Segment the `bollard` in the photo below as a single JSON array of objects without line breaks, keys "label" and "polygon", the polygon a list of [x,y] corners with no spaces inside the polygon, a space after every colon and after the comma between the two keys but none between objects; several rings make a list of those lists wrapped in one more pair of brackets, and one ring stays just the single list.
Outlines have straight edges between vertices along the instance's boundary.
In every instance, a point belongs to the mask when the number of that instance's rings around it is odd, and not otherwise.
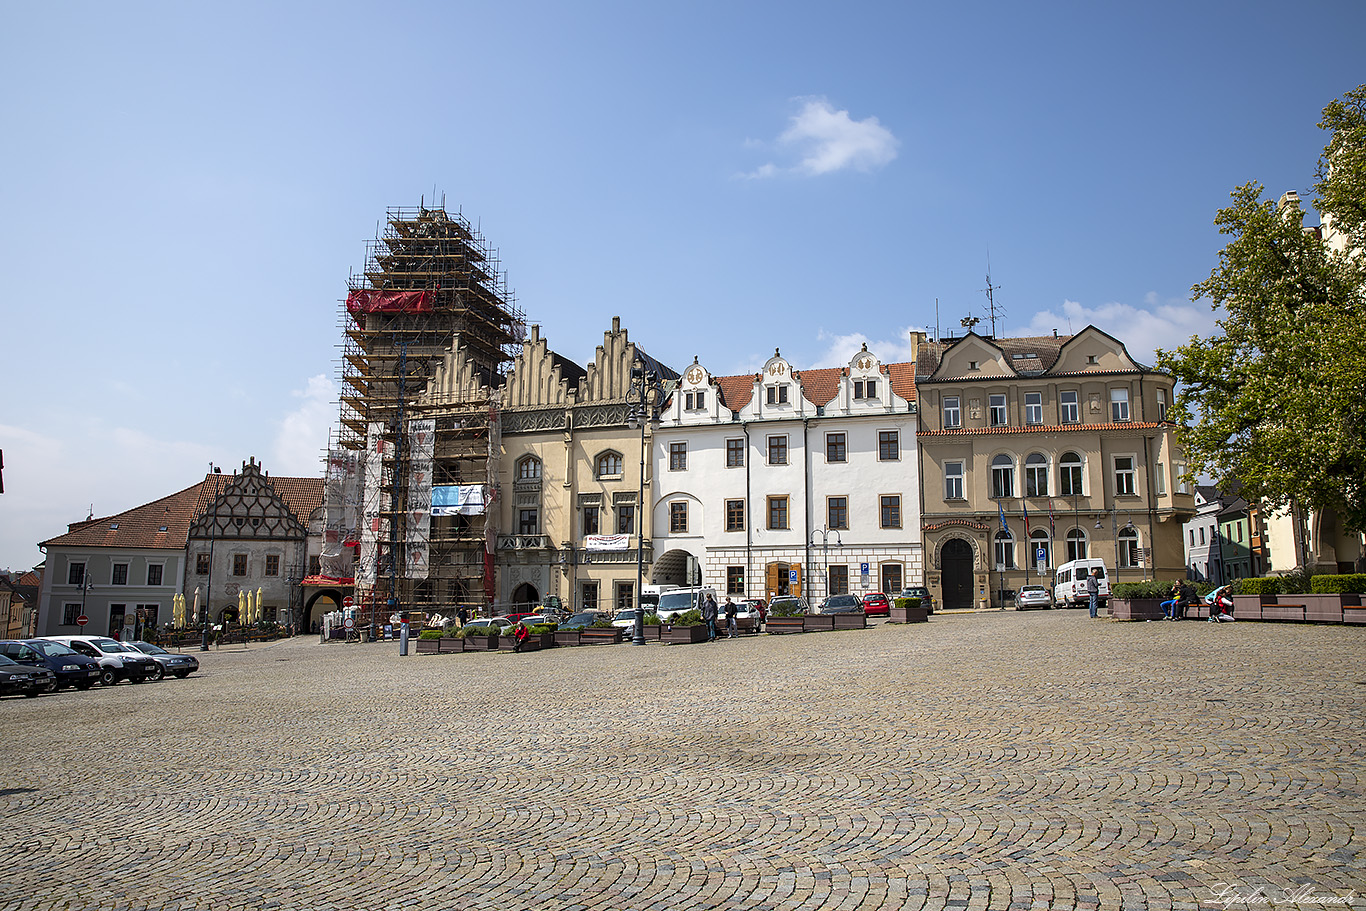
[{"label": "bollard", "polygon": [[409,636],[409,625],[406,619],[401,622],[399,656],[408,656]]}]

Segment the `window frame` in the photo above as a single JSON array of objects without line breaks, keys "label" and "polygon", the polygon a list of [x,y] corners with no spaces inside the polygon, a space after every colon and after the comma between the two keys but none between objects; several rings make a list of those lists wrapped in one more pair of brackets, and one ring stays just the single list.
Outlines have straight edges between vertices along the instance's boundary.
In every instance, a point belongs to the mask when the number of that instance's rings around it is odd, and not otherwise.
[{"label": "window frame", "polygon": [[[1085,461],[1078,453],[1070,451],[1064,453],[1059,463],[1059,497],[1076,497],[1085,496],[1084,483],[1085,473],[1084,469]],[[1068,461],[1067,456],[1073,456],[1077,461]]]},{"label": "window frame", "polygon": [[989,427],[1003,427],[1008,426],[1008,396],[1003,393],[988,394]]},{"label": "window frame", "polygon": [[828,529],[845,531],[849,529],[848,520],[848,496],[827,496],[827,518],[826,525]]},{"label": "window frame", "polygon": [[1110,397],[1110,414],[1112,423],[1125,423],[1131,421],[1130,414],[1129,389],[1125,387],[1111,387],[1109,391]]},{"label": "window frame", "polygon": [[268,577],[278,577],[280,574],[280,556],[277,554],[267,554],[265,558],[265,564],[264,575]]},{"label": "window frame", "polygon": [[669,471],[687,471],[687,441],[676,441],[669,443]]},{"label": "window frame", "polygon": [[962,427],[962,418],[961,395],[944,395],[941,402],[941,416],[943,429],[956,429]]},{"label": "window frame", "polygon": [[615,505],[616,533],[620,534],[631,535],[636,533],[635,529],[636,503],[620,503]]},{"label": "window frame", "polygon": [[518,509],[518,535],[535,535],[540,533],[539,514],[539,507],[527,507]]},{"label": "window frame", "polygon": [[112,564],[111,569],[111,579],[110,584],[117,586],[126,586],[128,583],[129,563],[125,562],[117,562]]},{"label": "window frame", "polygon": [[81,561],[70,561],[68,564],[68,585],[81,586],[85,585],[87,570],[87,562],[83,560]]},{"label": "window frame", "polygon": [[782,531],[790,530],[789,495],[770,495],[766,498],[767,504],[767,530]]},{"label": "window frame", "polygon": [[847,463],[847,434],[843,432],[826,432],[826,463]]},{"label": "window frame", "polygon": [[726,438],[726,468],[739,468],[744,467],[745,461],[745,442],[744,438]]},{"label": "window frame", "polygon": [[900,494],[887,494],[879,496],[879,510],[880,528],[885,529],[902,529],[902,498]]},{"label": "window frame", "polygon": [[[779,434],[766,437],[767,448],[766,459],[769,466],[789,465],[788,456],[789,450],[787,434]],[[778,452],[775,458],[775,447]]]},{"label": "window frame", "polygon": [[993,536],[993,553],[994,561],[993,566],[999,571],[1017,570],[1016,559],[1016,543],[1012,534],[1004,529],[1000,529]]},{"label": "window frame", "polygon": [[1043,425],[1043,393],[1039,391],[1027,392],[1024,399],[1025,421],[1026,425]]},{"label": "window frame", "polygon": [[542,479],[542,461],[534,456],[528,455],[519,460],[516,467],[516,480],[521,481],[538,481]]},{"label": "window frame", "polygon": [[601,522],[601,507],[596,504],[585,504],[580,507],[580,523],[581,535],[585,537],[600,534]]},{"label": "window frame", "polygon": [[1078,390],[1059,390],[1059,424],[1074,424],[1081,423],[1080,416],[1080,398]]},{"label": "window frame", "polygon": [[686,500],[674,500],[669,503],[669,522],[670,534],[688,534],[688,504]]},{"label": "window frame", "polygon": [[[943,463],[944,490],[944,501],[955,500],[965,500],[965,490],[966,464],[965,460],[951,460]],[[957,473],[952,473],[949,466],[957,466]],[[956,486],[956,493],[952,491],[952,486]]]},{"label": "window frame", "polygon": [[737,499],[728,499],[724,501],[725,528],[726,532],[739,532],[745,530],[745,500]]},{"label": "window frame", "polygon": [[211,564],[210,555],[206,552],[196,553],[196,569],[195,574],[201,576],[206,576],[210,574],[211,568]]},{"label": "window frame", "polygon": [[232,577],[247,577],[249,568],[248,563],[248,555],[244,553],[233,553],[232,573]]},{"label": "window frame", "polygon": [[621,454],[613,450],[609,450],[600,454],[595,461],[595,476],[597,480],[622,478],[624,469],[624,460]]},{"label": "window frame", "polygon": [[1014,483],[1016,466],[1014,458],[1006,454],[1002,453],[994,457],[991,464],[991,500],[1012,499],[1016,496]]},{"label": "window frame", "polygon": [[[1137,471],[1137,460],[1134,454],[1117,454],[1112,457],[1112,466],[1114,490],[1114,496],[1137,497],[1136,475]],[[1121,468],[1121,461],[1128,461],[1128,468]]]},{"label": "window frame", "polygon": [[878,435],[878,461],[885,462],[900,461],[899,430],[879,430]]}]

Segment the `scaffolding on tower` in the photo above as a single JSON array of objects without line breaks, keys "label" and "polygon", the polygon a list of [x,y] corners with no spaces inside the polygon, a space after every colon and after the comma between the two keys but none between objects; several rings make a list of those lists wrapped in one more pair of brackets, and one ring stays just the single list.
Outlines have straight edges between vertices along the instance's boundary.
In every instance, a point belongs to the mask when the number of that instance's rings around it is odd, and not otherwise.
[{"label": "scaffolding on tower", "polygon": [[[409,611],[451,614],[461,605],[480,607],[492,601],[491,556],[493,517],[487,510],[497,472],[497,391],[523,337],[525,321],[482,234],[461,215],[447,211],[441,207],[390,208],[376,239],[368,243],[365,272],[351,277],[342,310],[341,419],[335,449],[356,454],[364,464],[359,526],[353,535],[355,598],[360,623],[384,623],[391,613]],[[459,348],[484,392],[457,400],[425,397],[426,385],[449,352]]]}]

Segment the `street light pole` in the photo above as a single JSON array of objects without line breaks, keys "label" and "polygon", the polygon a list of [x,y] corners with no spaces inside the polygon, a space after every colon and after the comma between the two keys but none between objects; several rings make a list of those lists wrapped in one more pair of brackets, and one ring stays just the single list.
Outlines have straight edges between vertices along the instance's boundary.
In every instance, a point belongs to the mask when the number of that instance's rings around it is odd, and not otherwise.
[{"label": "street light pole", "polygon": [[816,535],[820,535],[822,540],[821,547],[824,566],[826,573],[826,596],[827,600],[831,596],[828,574],[829,563],[828,562],[828,536],[832,533],[836,536],[837,546],[842,548],[842,540],[838,530],[829,529],[828,524],[812,532],[812,542],[814,545],[814,539]]},{"label": "street light pole", "polygon": [[635,612],[632,645],[645,645],[643,626],[644,613],[642,596],[643,582],[643,559],[645,500],[646,426],[658,420],[658,380],[653,371],[647,371],[638,356],[631,367],[631,382],[627,393],[628,411],[628,427],[640,427],[640,445],[639,491],[636,507],[637,565],[637,582],[635,590]]}]

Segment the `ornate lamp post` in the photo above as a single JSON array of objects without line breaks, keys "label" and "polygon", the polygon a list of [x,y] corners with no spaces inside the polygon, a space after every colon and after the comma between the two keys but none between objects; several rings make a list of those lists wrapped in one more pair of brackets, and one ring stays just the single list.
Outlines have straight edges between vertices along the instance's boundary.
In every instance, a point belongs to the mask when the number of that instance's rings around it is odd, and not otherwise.
[{"label": "ornate lamp post", "polygon": [[830,590],[828,572],[828,538],[831,533],[835,535],[837,548],[842,548],[842,540],[838,530],[829,529],[828,524],[812,532],[812,545],[814,546],[816,534],[821,537],[821,546],[824,568],[826,572],[826,597],[829,598],[831,594]]},{"label": "ornate lamp post", "polygon": [[632,644],[644,645],[642,592],[643,584],[643,556],[645,509],[645,482],[646,428],[659,420],[659,402],[662,392],[658,378],[653,371],[646,370],[642,361],[637,357],[631,368],[631,383],[627,393],[628,414],[627,423],[632,429],[639,427],[641,433],[640,456],[639,492],[636,507],[637,562],[637,583],[635,591],[635,615]]}]

